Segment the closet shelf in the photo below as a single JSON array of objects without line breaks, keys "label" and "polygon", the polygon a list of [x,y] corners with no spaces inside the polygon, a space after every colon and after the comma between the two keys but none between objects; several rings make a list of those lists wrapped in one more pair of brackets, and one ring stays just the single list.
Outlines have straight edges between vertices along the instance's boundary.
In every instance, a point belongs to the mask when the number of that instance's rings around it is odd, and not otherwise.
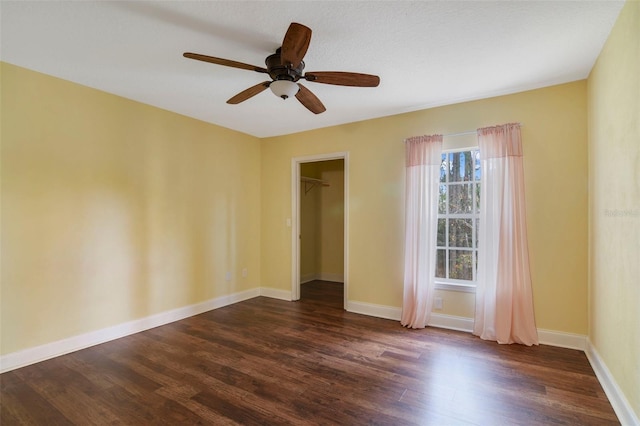
[{"label": "closet shelf", "polygon": [[315,187],[318,186],[330,186],[329,182],[321,179],[318,179],[309,177],[301,176],[301,180],[304,184],[305,195],[306,194]]}]

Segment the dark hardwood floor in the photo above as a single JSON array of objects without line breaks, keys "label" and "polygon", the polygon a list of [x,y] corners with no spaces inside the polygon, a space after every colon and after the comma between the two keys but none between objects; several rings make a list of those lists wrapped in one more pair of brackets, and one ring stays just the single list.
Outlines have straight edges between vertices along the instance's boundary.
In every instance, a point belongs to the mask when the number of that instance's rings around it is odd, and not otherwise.
[{"label": "dark hardwood floor", "polygon": [[51,425],[154,424],[184,425],[197,424],[225,424],[456,425],[596,425],[619,424],[615,415],[583,352],[552,347],[505,346],[483,341],[466,333],[438,329],[410,330],[401,327],[399,323],[345,312],[342,308],[342,284],[317,281],[302,285],[302,301],[288,302],[260,297],[13,371],[1,375],[0,423],[4,426],[19,424]]}]

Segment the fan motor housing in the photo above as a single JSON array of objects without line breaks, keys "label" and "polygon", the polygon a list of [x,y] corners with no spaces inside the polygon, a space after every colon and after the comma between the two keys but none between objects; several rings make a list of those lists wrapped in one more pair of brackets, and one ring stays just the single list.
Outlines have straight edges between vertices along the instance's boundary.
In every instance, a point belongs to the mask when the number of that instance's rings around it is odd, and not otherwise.
[{"label": "fan motor housing", "polygon": [[297,68],[288,67],[283,64],[280,53],[282,49],[278,48],[276,52],[266,58],[265,63],[270,77],[274,80],[284,80],[297,81],[301,78],[305,65],[302,60]]}]

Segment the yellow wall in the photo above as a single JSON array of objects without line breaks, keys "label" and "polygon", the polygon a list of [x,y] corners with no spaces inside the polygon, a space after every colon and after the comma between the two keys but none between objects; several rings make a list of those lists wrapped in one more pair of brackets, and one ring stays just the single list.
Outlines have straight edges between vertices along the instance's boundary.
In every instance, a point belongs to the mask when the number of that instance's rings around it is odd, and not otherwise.
[{"label": "yellow wall", "polygon": [[319,257],[318,268],[320,276],[328,280],[341,281],[344,271],[344,159],[320,162],[321,179],[329,182],[329,186],[320,188],[320,206],[322,213],[319,219]]},{"label": "yellow wall", "polygon": [[[315,279],[318,273],[318,248],[319,226],[318,226],[321,188],[314,188],[307,191],[304,184],[301,184],[299,197],[300,211],[300,278],[301,282],[305,282]],[[319,163],[315,162],[301,164],[300,171],[301,176],[319,179],[320,175],[318,168]]]},{"label": "yellow wall", "polygon": [[[349,151],[349,300],[398,307],[402,304],[402,262],[404,222],[404,139],[412,135],[462,132],[483,126],[518,121],[523,123],[528,222],[537,327],[579,334],[587,333],[587,133],[586,80],[512,95],[431,109],[284,136],[264,139],[262,143],[262,285],[287,290],[291,281],[291,229],[285,225],[291,214],[291,159],[295,157]],[[473,317],[473,294],[441,292],[445,303],[441,313]]]},{"label": "yellow wall", "polygon": [[[518,121],[523,123],[528,223],[537,327],[586,335],[640,418],[640,284],[640,78],[640,2],[627,2],[587,82],[582,81],[542,89],[262,140],[6,64],[1,64],[1,223],[0,354],[5,354],[258,286],[291,290],[291,229],[285,224],[291,213],[291,157],[349,151],[350,300],[399,307],[402,301],[402,257],[404,221],[404,138],[422,134],[463,132],[482,126]],[[444,314],[472,317],[475,297],[468,293],[437,291],[444,300]],[[241,277],[241,269],[248,268],[248,278]]]},{"label": "yellow wall", "polygon": [[[398,307],[402,304],[402,260],[404,219],[404,137],[421,134],[458,132],[517,120],[523,123],[529,230],[537,325],[542,328],[582,334],[587,333],[587,218],[586,81],[274,138],[261,140],[26,70],[2,64],[2,353],[7,353],[258,286],[290,291],[291,277],[291,229],[286,224],[291,215],[291,157],[349,151],[349,241],[349,300]],[[442,292],[445,314],[472,317],[474,304],[472,293]],[[246,266],[250,275],[243,279],[239,271]],[[225,271],[232,272],[232,281],[225,281]]]},{"label": "yellow wall", "polygon": [[589,340],[604,361],[635,412],[640,419],[640,28],[640,2],[629,1],[625,5],[588,79],[589,125],[589,172],[590,188],[589,219]]},{"label": "yellow wall", "polygon": [[[2,206],[1,353],[5,354],[259,286],[260,280],[260,143],[259,139],[3,63],[1,67],[2,98],[1,159]],[[241,277],[242,268],[248,268],[248,278]],[[226,271],[233,273],[231,281],[225,281]]]}]

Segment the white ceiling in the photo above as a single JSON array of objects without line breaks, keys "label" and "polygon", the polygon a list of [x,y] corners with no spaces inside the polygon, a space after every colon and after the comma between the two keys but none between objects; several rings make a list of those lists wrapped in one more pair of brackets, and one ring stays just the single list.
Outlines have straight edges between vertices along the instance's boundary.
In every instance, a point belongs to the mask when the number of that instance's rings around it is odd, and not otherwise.
[{"label": "white ceiling", "polygon": [[[622,6],[624,1],[383,1],[216,1],[184,2],[1,1],[0,5],[1,23],[0,60],[262,138],[531,89],[587,78]],[[267,75],[183,58],[181,53],[189,51],[264,66],[264,59],[278,48],[290,22],[303,23],[314,31],[305,59],[306,71],[352,71],[379,75],[382,83],[376,88],[352,88],[313,83],[304,84],[327,106],[327,112],[315,116],[294,99],[284,101],[266,91],[238,105],[228,105],[225,100],[243,90],[264,80]]]}]

